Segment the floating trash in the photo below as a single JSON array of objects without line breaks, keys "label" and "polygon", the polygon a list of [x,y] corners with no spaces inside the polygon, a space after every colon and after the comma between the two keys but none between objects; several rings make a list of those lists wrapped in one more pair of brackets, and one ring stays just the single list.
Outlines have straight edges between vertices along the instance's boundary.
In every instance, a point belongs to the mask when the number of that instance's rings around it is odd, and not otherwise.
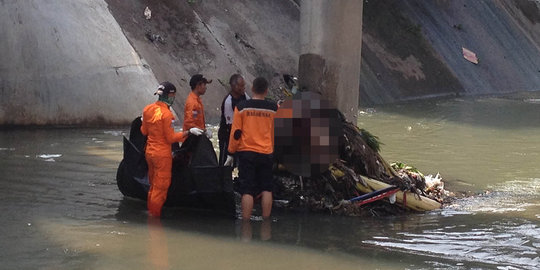
[{"label": "floating trash", "polygon": [[535,98],[531,98],[529,99],[525,99],[524,102],[529,103],[536,104],[540,104],[540,99]]},{"label": "floating trash", "polygon": [[37,155],[37,157],[45,159],[56,158],[60,157],[63,155],[61,154],[40,154],[42,155]]},{"label": "floating trash", "polygon": [[62,154],[43,154],[39,155],[36,155],[36,157],[44,159],[44,161],[49,162],[55,162],[55,159],[53,158],[57,158],[62,156]]},{"label": "floating trash", "polygon": [[102,133],[115,136],[120,136],[125,135],[125,132],[121,131],[105,131]]}]

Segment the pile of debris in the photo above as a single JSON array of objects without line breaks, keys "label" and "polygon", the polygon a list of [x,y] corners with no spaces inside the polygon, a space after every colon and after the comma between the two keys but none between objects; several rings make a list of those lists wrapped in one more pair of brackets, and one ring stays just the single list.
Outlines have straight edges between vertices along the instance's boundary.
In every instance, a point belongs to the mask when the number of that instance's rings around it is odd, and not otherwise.
[{"label": "pile of debris", "polygon": [[377,137],[349,122],[343,121],[343,133],[339,140],[339,159],[330,165],[329,169],[314,177],[304,177],[291,173],[280,166],[274,177],[277,188],[273,195],[277,207],[283,207],[291,209],[308,209],[314,211],[321,211],[344,215],[355,216],[397,214],[412,211],[427,211],[441,208],[444,201],[448,194],[445,190],[440,175],[432,176],[425,176],[416,169],[403,163],[388,164],[379,154],[379,142]]}]

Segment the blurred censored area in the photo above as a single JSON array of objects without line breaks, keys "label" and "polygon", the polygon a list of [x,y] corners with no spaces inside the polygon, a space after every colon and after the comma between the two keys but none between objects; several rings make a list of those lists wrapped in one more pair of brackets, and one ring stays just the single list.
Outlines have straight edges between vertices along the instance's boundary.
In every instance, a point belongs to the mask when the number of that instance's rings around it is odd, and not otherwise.
[{"label": "blurred censored area", "polygon": [[329,165],[339,157],[338,148],[338,144],[339,138],[342,134],[342,121],[337,109],[331,107],[327,100],[323,100],[320,94],[312,92],[299,92],[294,96],[292,100],[287,100],[283,102],[277,112],[275,119],[275,141],[274,154],[277,162],[285,167],[289,172],[306,177],[312,177],[317,176],[328,169]]}]

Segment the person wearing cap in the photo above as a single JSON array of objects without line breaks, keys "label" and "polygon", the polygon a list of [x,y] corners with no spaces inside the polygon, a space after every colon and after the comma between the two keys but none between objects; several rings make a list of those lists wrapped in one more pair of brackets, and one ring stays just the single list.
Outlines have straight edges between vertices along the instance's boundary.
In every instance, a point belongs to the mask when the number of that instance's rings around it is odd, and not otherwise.
[{"label": "person wearing cap", "polygon": [[174,101],[176,93],[176,87],[171,83],[166,81],[161,83],[154,95],[158,95],[158,100],[148,105],[143,109],[142,124],[140,129],[143,135],[147,136],[147,140],[145,150],[145,155],[148,166],[148,173],[150,185],[150,189],[148,193],[147,204],[149,214],[154,217],[160,217],[161,213],[162,207],[167,197],[167,192],[171,182],[172,168],[172,143],[183,141],[189,134],[199,135],[203,134],[203,130],[195,127],[188,130],[186,129],[182,132],[174,132],[172,125],[174,118],[170,108]]},{"label": "person wearing cap", "polygon": [[[211,83],[213,80],[207,80],[202,74],[197,74],[191,77],[190,82],[191,91],[186,99],[184,110],[184,117],[183,130],[188,130],[191,128],[196,127],[200,129],[205,130],[205,124],[204,107],[201,100],[200,96],[204,95],[206,91],[207,87],[206,85]],[[206,133],[207,137],[211,138],[211,132],[208,130]]]},{"label": "person wearing cap", "polygon": [[230,78],[229,82],[230,86],[230,91],[223,100],[221,107],[221,117],[220,124],[218,132],[220,155],[219,164],[229,166],[233,164],[224,164],[225,160],[224,160],[227,156],[227,147],[232,123],[234,114],[234,110],[239,102],[250,98],[245,92],[245,82],[243,77],[239,74],[233,74]]},{"label": "person wearing cap", "polygon": [[[253,95],[251,99],[239,102],[235,109],[228,148],[229,153],[236,154],[238,158],[239,180],[239,190],[242,195],[241,204],[243,221],[249,222],[255,198],[260,192],[261,197],[262,218],[266,219],[270,217],[272,206],[273,179],[272,170],[273,163],[272,156],[274,149],[274,119],[277,109],[277,104],[264,99],[268,92],[268,82],[265,78],[259,77],[253,81],[252,91]],[[226,157],[229,162],[233,159],[230,155]]]}]

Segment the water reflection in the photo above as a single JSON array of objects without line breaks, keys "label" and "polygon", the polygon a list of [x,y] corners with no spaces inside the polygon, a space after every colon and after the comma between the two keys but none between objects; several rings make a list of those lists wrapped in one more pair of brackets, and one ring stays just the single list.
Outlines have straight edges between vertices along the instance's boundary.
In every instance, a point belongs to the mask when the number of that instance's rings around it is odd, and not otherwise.
[{"label": "water reflection", "polygon": [[[318,269],[336,267],[340,269],[357,269],[359,265],[367,265],[371,268],[376,267],[371,263],[365,262],[359,257],[346,254],[337,249],[321,252],[298,239],[313,239],[321,243],[325,242],[323,238],[313,235],[310,230],[302,232],[302,225],[298,226],[298,221],[314,223],[322,216],[300,215],[291,219],[290,214],[276,213],[283,219],[245,222],[215,215],[209,212],[188,210],[179,208],[166,208],[163,216],[158,225],[147,219],[144,202],[128,199],[124,199],[119,202],[118,210],[115,215],[117,222],[127,226],[125,239],[123,245],[136,246],[147,250],[146,255],[148,261],[144,263],[154,267],[167,267],[164,262],[168,262],[171,269],[181,266],[185,269],[195,268],[204,270],[208,267],[224,269],[274,269],[278,268],[291,269]],[[142,241],[136,236],[143,232],[147,226],[147,233],[151,238],[146,241]],[[274,239],[274,226],[278,227],[278,237]],[[290,238],[291,232],[295,237]],[[302,234],[309,231],[308,235]]]},{"label": "water reflection", "polygon": [[264,219],[258,222],[242,220],[238,222],[240,224],[241,232],[240,238],[242,242],[251,242],[253,235],[253,226],[258,225],[259,229],[259,237],[261,241],[269,241],[272,237],[272,230],[271,232],[272,220],[270,219]]},{"label": "water reflection", "polygon": [[151,269],[159,270],[166,269],[170,269],[169,258],[169,252],[168,247],[167,238],[160,220],[161,219],[149,216],[148,219],[148,229],[149,237],[148,250],[149,260],[152,266]]}]

